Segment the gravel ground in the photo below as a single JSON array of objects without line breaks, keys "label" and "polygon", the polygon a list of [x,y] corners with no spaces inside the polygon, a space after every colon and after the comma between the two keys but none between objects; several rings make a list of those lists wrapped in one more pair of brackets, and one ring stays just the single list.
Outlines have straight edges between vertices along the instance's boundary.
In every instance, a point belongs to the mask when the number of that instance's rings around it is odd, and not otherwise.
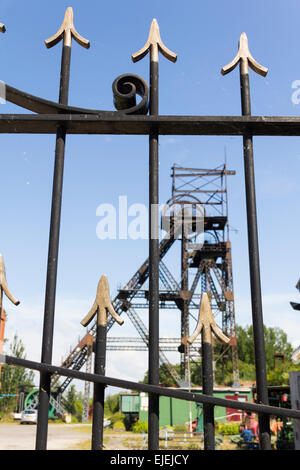
[{"label": "gravel ground", "polygon": [[[36,425],[28,424],[21,425],[20,423],[14,423],[8,424],[6,423],[0,424],[0,450],[35,450]],[[49,424],[48,431],[48,441],[47,450],[66,450],[82,441],[82,440],[87,439],[87,434],[80,432],[75,428],[79,426],[82,427],[82,425],[70,424]]]}]

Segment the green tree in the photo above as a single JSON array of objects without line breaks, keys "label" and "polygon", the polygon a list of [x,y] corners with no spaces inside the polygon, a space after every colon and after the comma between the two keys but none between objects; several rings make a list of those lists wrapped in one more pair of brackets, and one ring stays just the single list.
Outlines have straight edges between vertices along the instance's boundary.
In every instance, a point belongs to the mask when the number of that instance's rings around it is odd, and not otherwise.
[{"label": "green tree", "polygon": [[[266,364],[268,376],[268,383],[271,385],[278,385],[287,383],[288,372],[294,370],[299,370],[300,366],[298,368],[290,362],[293,351],[292,345],[288,341],[287,335],[281,328],[264,326],[265,347],[266,357]],[[237,325],[237,339],[239,363],[239,371],[240,379],[242,380],[255,382],[256,378],[255,373],[254,339],[252,325],[244,327]],[[215,378],[215,382],[220,385],[231,385],[233,380],[232,358],[230,348],[224,355],[224,346],[216,342],[214,350],[214,355],[216,359],[221,353],[221,358],[216,361]],[[202,372],[201,357],[199,354],[199,359],[191,362],[190,368],[191,372],[191,384],[201,386],[202,384]],[[174,386],[176,384],[165,365],[161,365],[159,371],[159,379],[160,383],[166,386]],[[284,354],[284,362],[278,369],[274,370],[274,354]],[[148,372],[146,372],[142,383],[148,383]],[[171,366],[176,369],[179,374],[181,365],[176,364]]]},{"label": "green tree", "polygon": [[202,366],[201,359],[192,362],[190,366],[191,374],[191,383],[194,385],[202,386]]},{"label": "green tree", "polygon": [[76,390],[75,385],[71,385],[65,397],[64,402],[64,407],[68,413],[70,413],[77,421],[81,421],[82,417],[83,405],[83,400],[82,393],[77,391]]},{"label": "green tree", "polygon": [[[161,364],[159,368],[159,383],[165,386],[169,386],[172,387],[176,385],[175,381],[168,370],[167,366],[165,364]],[[180,365],[178,364],[174,365],[171,366],[178,372],[176,373],[180,373]],[[148,371],[146,371],[144,378],[142,382],[143,383],[148,383]]]},{"label": "green tree", "polygon": [[[25,385],[33,386],[34,375],[33,371],[29,371],[22,367],[13,366],[4,364],[2,367],[1,380],[1,388],[0,392],[1,396],[6,395],[13,395],[18,393],[20,386]],[[9,351],[12,356],[25,359],[26,357],[24,344],[15,333],[13,340],[9,346]],[[16,397],[6,397],[0,400],[0,410],[1,414],[6,414],[13,411],[16,407]]]},{"label": "green tree", "polygon": [[118,412],[119,410],[119,394],[114,394],[116,395],[108,395],[105,400],[104,407],[104,411],[106,416],[108,417]]},{"label": "green tree", "polygon": [[[266,365],[268,370],[272,370],[274,367],[274,354],[277,353],[284,354],[285,358],[285,361],[289,362],[291,358],[293,350],[292,345],[288,342],[287,335],[281,328],[275,327],[268,327],[264,326],[265,349],[266,355]],[[255,364],[254,349],[253,325],[244,327],[237,326],[237,339],[239,360],[247,364]]]},{"label": "green tree", "polygon": [[252,325],[244,327],[237,325],[236,330],[238,350],[238,354],[239,360],[245,363],[250,364],[254,364],[254,350],[253,333],[253,329]]},{"label": "green tree", "polygon": [[281,386],[285,385],[289,385],[289,372],[297,370],[299,370],[299,368],[297,369],[294,364],[288,363],[283,363],[281,366],[275,369],[270,371],[267,375],[268,386],[269,385],[281,385]]},{"label": "green tree", "polygon": [[282,329],[275,327],[277,328],[265,328],[265,340],[266,358],[267,366],[270,370],[274,368],[274,354],[279,353],[284,354],[284,359],[286,362],[290,362],[293,351],[292,345],[288,341],[287,335]]},{"label": "green tree", "polygon": [[[287,334],[281,328],[275,327],[268,327],[264,326],[265,351],[266,355],[267,380],[269,385],[283,385],[288,383],[288,371],[295,370],[295,366],[291,363],[291,358],[293,350],[292,346],[288,341]],[[239,364],[239,373],[240,379],[255,382],[256,378],[255,373],[254,339],[253,334],[253,325],[245,327],[237,326],[237,337]],[[217,365],[216,376],[217,383],[229,384],[232,383],[232,363],[230,359],[225,365]],[[274,354],[284,354],[284,363],[280,365],[279,369],[274,370]],[[221,373],[221,367],[223,374]]]}]

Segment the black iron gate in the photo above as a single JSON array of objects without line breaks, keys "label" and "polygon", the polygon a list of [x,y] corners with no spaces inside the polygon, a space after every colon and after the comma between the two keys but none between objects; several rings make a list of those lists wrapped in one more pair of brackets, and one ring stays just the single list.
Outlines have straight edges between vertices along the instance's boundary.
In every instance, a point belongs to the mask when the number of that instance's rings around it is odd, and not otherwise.
[{"label": "black iron gate", "polygon": [[[41,363],[1,355],[2,363],[23,366],[40,372],[39,408],[36,444],[36,449],[47,449],[48,414],[51,376],[55,374],[92,382],[100,387],[94,389],[98,397],[99,413],[93,427],[93,436],[103,431],[103,415],[104,385],[110,385],[149,393],[149,449],[156,450],[159,444],[159,396],[161,395],[202,403],[207,411],[204,421],[205,449],[214,449],[213,409],[216,405],[259,413],[260,449],[271,449],[269,419],[270,415],[300,419],[300,411],[270,407],[268,401],[260,276],[252,137],[256,135],[275,136],[300,136],[300,117],[251,116],[249,76],[249,66],[260,75],[266,75],[267,69],[256,62],[249,52],[247,38],[244,32],[240,38],[238,54],[233,61],[222,69],[222,75],[227,74],[239,64],[242,116],[159,116],[158,102],[159,72],[159,51],[169,60],[176,62],[176,55],[168,49],[161,40],[157,21],[153,19],[148,39],[143,48],[132,56],[134,63],[150,53],[150,95],[148,100],[148,85],[143,79],[135,75],[122,75],[113,82],[113,92],[116,111],[93,110],[68,106],[71,48],[73,38],[82,46],[88,48],[90,43],[78,34],[74,27],[72,8],[68,8],[62,25],[58,32],[45,43],[48,48],[63,40],[59,97],[58,103],[39,98],[5,85],[6,99],[37,114],[0,114],[0,133],[56,134],[56,142],[48,259]],[[243,137],[243,145],[247,214],[253,328],[254,333],[257,394],[257,404],[239,402],[213,397],[211,389],[211,356],[209,347],[203,347],[204,355],[203,382],[207,384],[203,395],[159,387],[159,246],[158,225],[159,135],[235,135]],[[68,134],[122,134],[149,135],[149,385],[106,377],[103,362],[105,358],[105,334],[99,328],[99,369],[93,374],[52,366],[52,353],[57,269],[66,138]],[[102,444],[96,438],[94,448],[101,448]],[[2,24],[1,31],[6,31]]]}]

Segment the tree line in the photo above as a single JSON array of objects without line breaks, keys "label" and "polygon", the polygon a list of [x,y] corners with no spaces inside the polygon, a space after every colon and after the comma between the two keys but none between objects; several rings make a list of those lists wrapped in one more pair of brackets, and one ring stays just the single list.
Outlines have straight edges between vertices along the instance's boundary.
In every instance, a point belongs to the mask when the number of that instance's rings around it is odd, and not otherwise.
[{"label": "tree line", "polygon": [[[264,326],[265,347],[266,357],[267,379],[269,385],[289,385],[289,372],[295,370],[300,370],[300,365],[296,365],[291,362],[291,358],[293,353],[293,348],[291,344],[288,340],[287,335],[281,328]],[[237,325],[236,330],[239,364],[239,377],[241,381],[246,381],[255,383],[255,365],[254,346],[253,329],[252,325],[244,327]],[[216,360],[215,365],[215,384],[228,386],[232,385],[233,378],[232,362],[230,348],[218,361],[218,355],[223,347],[216,342],[214,350]],[[202,384],[202,378],[201,357],[199,352],[199,359],[191,361],[190,365],[191,377],[191,384],[201,386]],[[176,384],[164,364],[160,366],[160,384],[167,386],[175,386]],[[148,383],[148,372],[146,372],[142,383]],[[176,364],[172,366],[180,373],[180,364]]]}]

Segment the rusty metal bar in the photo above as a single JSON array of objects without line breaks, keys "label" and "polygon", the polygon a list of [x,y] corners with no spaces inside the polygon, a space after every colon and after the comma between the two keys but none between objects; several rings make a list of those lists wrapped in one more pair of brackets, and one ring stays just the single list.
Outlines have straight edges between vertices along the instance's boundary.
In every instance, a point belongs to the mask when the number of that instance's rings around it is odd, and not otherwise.
[{"label": "rusty metal bar", "polygon": [[56,134],[58,126],[63,125],[67,134],[79,134],[84,135],[88,134],[135,135],[149,135],[154,126],[159,135],[219,135],[242,136],[249,133],[253,136],[300,136],[300,117],[296,116],[190,116],[150,116],[138,115],[130,116],[115,112],[111,112],[104,115],[76,114],[0,114],[0,133],[15,134],[21,133],[26,134]]}]

